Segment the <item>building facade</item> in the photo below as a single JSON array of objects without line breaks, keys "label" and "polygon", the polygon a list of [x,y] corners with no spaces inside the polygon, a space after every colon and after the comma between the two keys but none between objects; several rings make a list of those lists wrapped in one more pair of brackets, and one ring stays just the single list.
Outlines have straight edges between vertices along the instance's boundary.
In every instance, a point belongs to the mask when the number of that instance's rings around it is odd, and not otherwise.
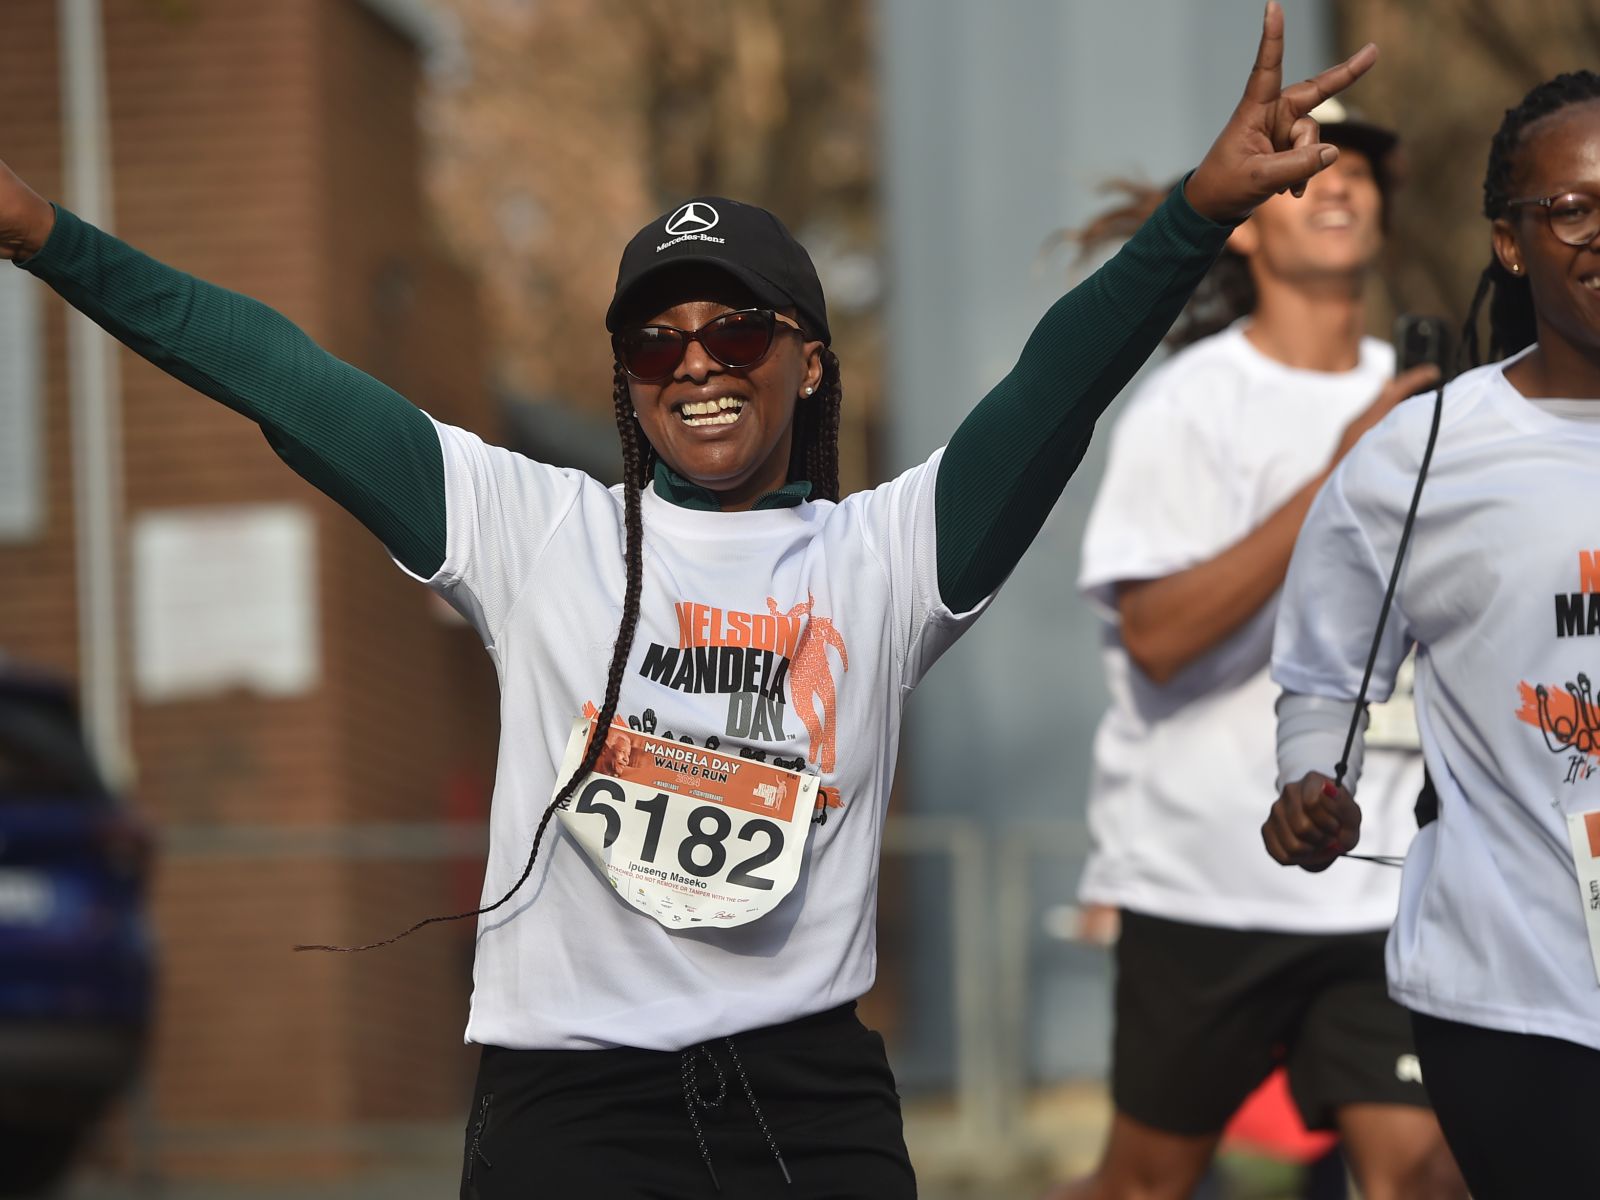
[{"label": "building facade", "polygon": [[[428,915],[475,907],[498,716],[493,670],[472,632],[399,572],[370,533],[282,465],[254,425],[119,349],[124,515],[119,541],[119,652],[135,773],[130,788],[158,834],[152,904],[161,957],[158,1017],[146,1081],[106,1154],[170,1176],[286,1177],[338,1173],[464,1117],[474,1060],[462,1044],[473,923],[439,927],[382,951],[359,955],[293,954],[293,943],[374,941]],[[496,437],[474,283],[439,250],[423,203],[418,101],[428,31],[415,6],[346,0],[274,0],[269,4],[104,0],[103,24],[115,232],[159,259],[277,307],[333,352],[376,375],[440,418]],[[39,287],[34,393],[6,400],[35,446],[26,519],[0,535],[0,646],[20,660],[74,677],[79,667],[66,307]],[[0,49],[0,109],[8,115],[0,156],[48,196],[63,192],[62,57],[56,0],[8,0]]]}]

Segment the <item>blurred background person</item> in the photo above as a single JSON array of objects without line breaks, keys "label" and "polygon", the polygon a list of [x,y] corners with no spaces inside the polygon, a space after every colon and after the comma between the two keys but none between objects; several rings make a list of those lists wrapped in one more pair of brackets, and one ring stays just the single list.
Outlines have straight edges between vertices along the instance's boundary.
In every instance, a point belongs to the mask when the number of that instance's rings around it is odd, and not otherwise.
[{"label": "blurred background person", "polygon": [[[1293,877],[1262,862],[1255,845],[1261,801],[1275,779],[1273,689],[1267,674],[1277,597],[1298,529],[1319,486],[1359,437],[1401,400],[1437,377],[1431,366],[1394,374],[1390,345],[1366,336],[1365,294],[1381,253],[1396,137],[1331,101],[1317,115],[1342,157],[1299,197],[1275,196],[1239,227],[1169,340],[1183,348],[1140,385],[1114,429],[1109,462],[1086,529],[1079,587],[1104,614],[1104,659],[1112,703],[1098,732],[1088,814],[1094,846],[1079,891],[1094,920],[1118,910],[1112,1088],[1116,1112],[1098,1173],[1067,1196],[1187,1198],[1204,1174],[1230,1116],[1277,1065],[1287,1064],[1290,1088],[1308,1127],[1339,1131],[1364,1195],[1375,1199],[1463,1195],[1419,1079],[1403,1065],[1415,1055],[1404,1014],[1383,992],[1382,942],[1397,903],[1394,871],[1355,861],[1318,880]],[[1366,772],[1373,843],[1400,854],[1410,838],[1421,769],[1415,752],[1373,749]],[[1128,185],[1128,205],[1106,214],[1079,235],[1085,250],[1127,233],[1151,197]]]}]

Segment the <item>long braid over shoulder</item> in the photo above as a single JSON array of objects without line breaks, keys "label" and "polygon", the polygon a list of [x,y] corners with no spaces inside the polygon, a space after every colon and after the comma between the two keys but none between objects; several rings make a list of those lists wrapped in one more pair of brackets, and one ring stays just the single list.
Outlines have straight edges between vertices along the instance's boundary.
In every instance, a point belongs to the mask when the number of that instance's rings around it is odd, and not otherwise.
[{"label": "long braid over shoulder", "polygon": [[[1600,75],[1586,69],[1557,75],[1531,89],[1516,108],[1508,109],[1492,141],[1483,186],[1483,213],[1490,221],[1511,216],[1510,204],[1518,154],[1529,125],[1572,104],[1600,99]],[[1463,329],[1462,341],[1471,366],[1483,363],[1478,334],[1478,314],[1487,297],[1489,313],[1488,361],[1500,360],[1532,344],[1537,338],[1534,308],[1528,279],[1509,273],[1493,254],[1481,277]]]},{"label": "long braid over shoulder", "polygon": [[655,453],[635,421],[624,372],[619,362],[614,365],[613,406],[623,457],[623,484],[626,578],[623,610],[609,665],[604,698],[583,758],[542,814],[522,876],[500,900],[469,915],[480,915],[494,910],[511,898],[531,874],[542,839],[555,812],[567,806],[581,781],[592,771],[605,745],[605,735],[616,713],[622,681],[639,620],[642,589],[642,530],[641,491],[649,484]]}]

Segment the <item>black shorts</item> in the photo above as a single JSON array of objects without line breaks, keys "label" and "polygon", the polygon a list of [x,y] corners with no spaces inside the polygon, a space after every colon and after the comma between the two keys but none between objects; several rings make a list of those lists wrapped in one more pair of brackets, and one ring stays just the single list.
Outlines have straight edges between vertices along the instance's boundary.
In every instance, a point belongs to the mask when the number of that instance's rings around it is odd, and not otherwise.
[{"label": "black shorts", "polygon": [[1359,1102],[1428,1106],[1406,1011],[1386,995],[1383,933],[1312,935],[1221,929],[1124,912],[1118,941],[1112,1091],[1118,1110],[1146,1125],[1178,1135],[1218,1134],[1246,1098],[1277,1065],[1287,1065],[1291,1092],[1309,1129],[1333,1129],[1338,1108]]},{"label": "black shorts", "polygon": [[914,1200],[917,1188],[904,1141],[900,1105],[881,1037],[860,1024],[853,1003],[811,1017],[714,1041],[686,1053],[629,1049],[535,1050],[484,1047],[467,1127],[461,1200],[591,1197],[607,1200],[751,1200],[779,1196],[796,1200]]},{"label": "black shorts", "polygon": [[1425,1062],[1440,1124],[1475,1200],[1514,1200],[1594,1196],[1599,1189],[1592,1138],[1600,1124],[1600,1051],[1551,1037],[1502,1032],[1413,1013],[1416,1040]]}]

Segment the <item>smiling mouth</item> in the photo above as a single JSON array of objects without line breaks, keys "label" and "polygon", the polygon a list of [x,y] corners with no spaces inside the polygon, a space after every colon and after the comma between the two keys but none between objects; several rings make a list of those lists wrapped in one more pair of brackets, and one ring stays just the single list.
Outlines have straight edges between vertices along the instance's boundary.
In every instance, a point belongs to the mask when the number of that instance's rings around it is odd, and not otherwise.
[{"label": "smiling mouth", "polygon": [[697,428],[733,424],[738,420],[746,401],[740,397],[726,396],[710,400],[685,403],[676,408],[680,419],[691,428]]},{"label": "smiling mouth", "polygon": [[1310,218],[1310,226],[1314,229],[1344,229],[1352,227],[1354,223],[1353,214],[1345,211],[1336,210],[1317,213]]}]

